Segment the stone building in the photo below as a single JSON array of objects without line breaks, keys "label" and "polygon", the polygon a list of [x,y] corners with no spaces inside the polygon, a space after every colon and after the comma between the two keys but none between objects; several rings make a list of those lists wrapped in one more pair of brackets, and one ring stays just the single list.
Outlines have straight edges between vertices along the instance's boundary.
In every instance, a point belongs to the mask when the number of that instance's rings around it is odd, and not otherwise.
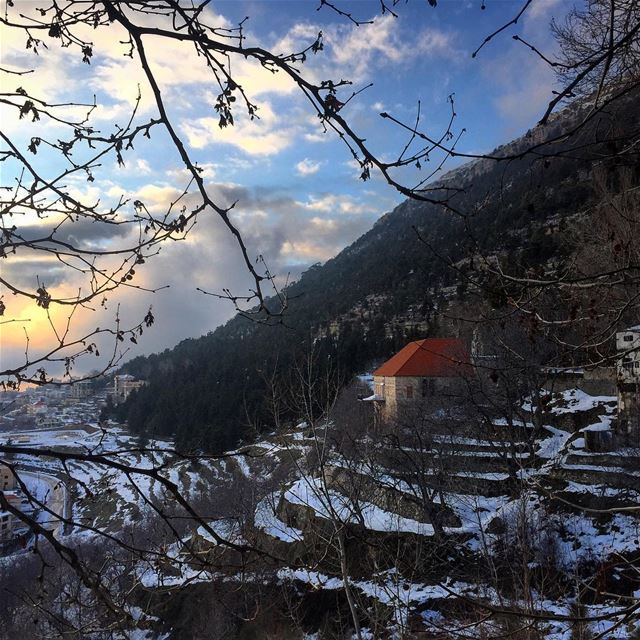
[{"label": "stone building", "polygon": [[463,391],[465,381],[473,372],[469,352],[464,341],[458,338],[430,338],[409,343],[374,372],[374,393],[370,399],[374,404],[377,419],[384,422],[394,422],[409,414],[421,405],[441,404],[447,399],[451,400]]}]

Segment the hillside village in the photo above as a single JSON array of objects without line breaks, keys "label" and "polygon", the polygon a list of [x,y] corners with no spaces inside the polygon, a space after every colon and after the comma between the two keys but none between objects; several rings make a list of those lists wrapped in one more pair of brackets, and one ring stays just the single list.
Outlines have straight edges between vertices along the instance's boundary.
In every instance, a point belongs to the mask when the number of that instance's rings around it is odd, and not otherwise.
[{"label": "hillside village", "polygon": [[0,640],[640,640],[640,0],[414,2],[394,0],[245,1],[177,0],[8,2],[0,10],[0,163],[3,178],[0,215]]},{"label": "hillside village", "polygon": [[[190,593],[224,583],[263,584],[273,591],[273,608],[250,621],[224,623],[254,630],[284,625],[292,638],[334,633],[339,628],[355,629],[348,600],[357,600],[362,637],[391,637],[409,633],[422,638],[449,638],[448,627],[473,625],[473,638],[509,630],[509,617],[500,617],[500,608],[515,608],[526,614],[555,614],[559,619],[532,623],[540,638],[566,640],[570,625],[561,622],[578,608],[595,621],[584,624],[585,633],[602,633],[611,625],[610,638],[629,638],[630,628],[600,614],[622,612],[640,591],[636,570],[640,524],[634,511],[640,497],[638,396],[640,327],[618,332],[616,367],[596,372],[572,367],[545,372],[556,385],[504,412],[469,420],[460,399],[469,392],[470,381],[485,375],[476,363],[487,359],[458,338],[426,339],[410,343],[372,373],[360,377],[322,420],[291,425],[219,457],[202,456],[197,465],[174,455],[171,441],[151,441],[147,455],[134,451],[138,439],[116,424],[96,422],[108,394],[116,403],[143,383],[127,375],[94,395],[86,384],[64,392],[26,393],[12,399],[16,406],[6,414],[1,437],[20,446],[50,447],[57,451],[102,453],[136,468],[158,470],[156,479],[78,461],[65,464],[18,453],[12,458],[20,483],[6,466],[1,467],[4,497],[12,506],[34,514],[62,540],[74,544],[97,542],[100,532],[129,532],[142,517],[150,520],[149,504],[180,511],[165,477],[206,516],[189,526],[171,544],[162,563],[139,560],[134,567],[145,626],[160,633],[171,627],[173,638],[197,637],[211,620],[201,613],[183,629],[169,625],[173,603],[165,598],[175,587],[188,584]],[[18,565],[31,538],[13,515],[0,513],[4,549]],[[292,624],[288,607],[327,597],[332,603],[328,609]],[[576,588],[575,580],[595,574],[601,582]],[[510,564],[519,553],[526,559],[524,567]]]},{"label": "hillside village", "polygon": [[[564,639],[575,635],[574,623],[562,623],[579,609],[594,622],[584,624],[580,634],[628,639],[635,627],[613,622],[611,616],[633,602],[640,590],[635,568],[640,524],[635,514],[640,488],[638,453],[622,394],[589,394],[580,387],[615,389],[635,352],[624,347],[637,338],[637,328],[619,333],[620,358],[614,376],[589,376],[575,369],[564,372],[564,389],[539,395],[540,405],[528,402],[518,409],[521,419],[497,419],[475,425],[462,421],[427,420],[411,433],[417,406],[425,407],[431,389],[445,390],[453,368],[465,365],[458,341],[424,341],[410,345],[364,380],[370,391],[358,394],[360,404],[377,406],[374,424],[368,411],[360,429],[346,435],[338,413],[326,425],[303,425],[240,450],[242,457],[224,468],[232,484],[240,477],[263,486],[253,516],[234,515],[209,523],[213,530],[286,559],[284,566],[237,558],[239,574],[228,568],[227,578],[247,583],[274,574],[281,585],[294,584],[297,606],[326,592],[339,603],[326,616],[300,622],[300,630],[308,634],[336,632],[336,625],[354,629],[343,594],[348,591],[361,607],[364,637],[455,638],[455,629],[473,629],[471,637],[490,637],[514,630],[498,611],[511,607],[532,615],[534,634],[525,637]],[[210,581],[214,576],[197,566],[177,564],[177,576],[145,571],[142,580],[149,587],[170,587],[186,580]],[[233,561],[206,527],[200,527],[193,540],[213,558]],[[253,628],[274,625],[274,612],[244,626]],[[578,591],[574,581],[592,575],[596,564],[599,585],[586,582]],[[388,403],[394,405],[393,433],[385,433],[385,420],[390,420]],[[291,461],[289,476],[274,483],[272,477]],[[535,623],[535,614],[556,615],[559,620]],[[510,565],[520,552],[525,554],[524,566]],[[326,542],[344,535],[344,544]]]},{"label": "hillside village", "polygon": [[[25,448],[50,447],[57,451],[92,448],[92,444],[105,439],[105,426],[100,420],[100,415],[107,399],[114,404],[125,401],[130,394],[145,383],[127,375],[115,375],[110,386],[101,383],[95,386],[87,379],[67,386],[28,389],[21,393],[7,391],[3,395],[0,422],[0,438],[5,445]],[[0,463],[0,486],[4,499],[13,507],[38,521],[58,535],[67,529],[56,515],[66,517],[70,515],[72,483],[66,474],[61,474],[55,464],[48,464],[36,456],[17,455],[5,457],[5,464]],[[33,539],[33,533],[17,514],[0,509],[0,555],[24,551]],[[112,427],[108,430],[111,438],[121,431]],[[17,476],[11,469],[16,463]]]}]

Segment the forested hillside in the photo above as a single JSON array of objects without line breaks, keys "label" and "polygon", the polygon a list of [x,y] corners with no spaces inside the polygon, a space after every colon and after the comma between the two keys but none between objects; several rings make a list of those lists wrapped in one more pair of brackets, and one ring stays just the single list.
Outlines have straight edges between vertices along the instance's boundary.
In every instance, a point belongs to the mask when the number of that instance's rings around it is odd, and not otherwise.
[{"label": "forested hillside", "polygon": [[[604,151],[598,140],[603,129],[620,128],[627,134],[638,129],[637,96],[632,96],[600,114],[566,141],[560,134],[575,123],[579,110],[590,109],[589,104],[571,106],[544,128],[538,127],[517,140],[494,151],[493,156],[510,158],[502,161],[484,160],[471,162],[449,173],[431,187],[455,189],[449,201],[451,210],[415,201],[406,201],[376,222],[372,229],[324,265],[314,265],[285,290],[290,303],[282,324],[262,323],[239,316],[199,339],[189,339],[162,353],[129,361],[122,369],[148,381],[148,385],[117,410],[120,419],[126,418],[133,430],[142,434],[175,436],[180,446],[195,446],[217,451],[232,447],[252,429],[268,428],[274,423],[265,398],[269,380],[285,381],[294,362],[315,347],[315,366],[337,368],[345,380],[398,349],[410,338],[466,332],[445,311],[462,307],[468,310],[506,305],[508,295],[503,282],[495,283],[482,265],[495,258],[514,272],[526,273],[531,269],[542,269],[574,250],[573,235],[577,224],[588,224],[589,206],[601,196],[594,187],[593,173],[602,169]],[[538,152],[517,156],[534,143],[558,139]]]}]

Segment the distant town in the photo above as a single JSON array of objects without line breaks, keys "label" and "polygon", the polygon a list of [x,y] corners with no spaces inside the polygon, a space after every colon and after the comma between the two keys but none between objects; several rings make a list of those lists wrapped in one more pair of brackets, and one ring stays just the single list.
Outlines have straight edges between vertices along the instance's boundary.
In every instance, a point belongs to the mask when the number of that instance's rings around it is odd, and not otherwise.
[{"label": "distant town", "polygon": [[[95,451],[97,447],[108,449],[118,434],[123,434],[123,429],[100,420],[101,411],[109,398],[113,404],[124,402],[132,392],[145,383],[125,373],[109,379],[84,380],[68,385],[33,387],[20,391],[6,391],[0,397],[0,433],[7,446],[15,445],[27,450],[31,447],[42,449]],[[60,515],[65,519],[71,511],[71,495],[66,479],[57,465],[47,463],[46,458],[20,453],[19,457],[12,455],[4,455],[5,464],[0,464],[0,485],[4,497],[12,507],[36,519],[38,523],[57,537],[65,532],[65,526],[55,514]],[[0,509],[0,556],[28,549],[34,532],[15,515],[8,511]],[[11,471],[14,466],[19,472],[18,477]],[[104,437],[108,427],[110,438]]]}]

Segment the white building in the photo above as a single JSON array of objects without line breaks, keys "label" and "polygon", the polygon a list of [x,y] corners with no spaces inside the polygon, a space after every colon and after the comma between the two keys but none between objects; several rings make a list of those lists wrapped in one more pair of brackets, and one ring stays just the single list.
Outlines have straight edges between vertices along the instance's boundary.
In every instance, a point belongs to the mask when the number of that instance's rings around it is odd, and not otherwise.
[{"label": "white building", "polygon": [[60,421],[52,416],[43,416],[36,419],[36,425],[40,428],[54,428],[60,425]]},{"label": "white building", "polygon": [[0,541],[6,541],[12,538],[13,530],[13,521],[12,514],[8,512],[0,511]]},{"label": "white building", "polygon": [[145,385],[145,381],[137,380],[131,374],[124,374],[114,376],[114,384],[112,397],[114,404],[118,404],[127,400],[128,396],[135,390]]},{"label": "white building", "polygon": [[617,369],[618,380],[624,382],[630,382],[634,383],[640,381],[640,325],[638,325],[616,334],[616,346],[619,357]]},{"label": "white building", "polygon": [[625,438],[626,444],[640,444],[640,324],[616,334],[616,345],[618,356],[616,371],[618,394],[618,433]]},{"label": "white building", "polygon": [[4,464],[0,464],[0,490],[4,491],[9,490],[13,490],[16,486],[16,480],[14,475],[10,468]]},{"label": "white building", "polygon": [[26,413],[30,416],[39,416],[46,415],[48,408],[47,404],[43,400],[39,400],[26,406]]},{"label": "white building", "polygon": [[69,397],[76,399],[82,399],[91,396],[92,392],[91,386],[91,382],[87,380],[75,382],[71,385],[69,393]]}]

